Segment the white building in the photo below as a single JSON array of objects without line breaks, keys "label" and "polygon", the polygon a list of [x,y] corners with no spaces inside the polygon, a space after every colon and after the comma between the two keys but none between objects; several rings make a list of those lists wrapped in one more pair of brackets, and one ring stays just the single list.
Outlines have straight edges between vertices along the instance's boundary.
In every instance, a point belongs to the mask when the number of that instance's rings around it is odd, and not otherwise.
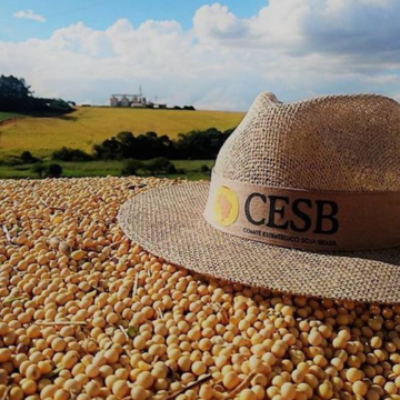
[{"label": "white building", "polygon": [[128,107],[130,106],[130,102],[126,95],[123,95],[120,101],[120,106],[123,107]]},{"label": "white building", "polygon": [[166,104],[159,103],[155,103],[147,100],[145,96],[143,98],[141,86],[139,94],[114,94],[110,97],[109,102],[110,107],[121,107],[142,108],[167,108]]},{"label": "white building", "polygon": [[109,100],[110,107],[118,107],[119,105],[119,101],[115,96],[111,96]]}]

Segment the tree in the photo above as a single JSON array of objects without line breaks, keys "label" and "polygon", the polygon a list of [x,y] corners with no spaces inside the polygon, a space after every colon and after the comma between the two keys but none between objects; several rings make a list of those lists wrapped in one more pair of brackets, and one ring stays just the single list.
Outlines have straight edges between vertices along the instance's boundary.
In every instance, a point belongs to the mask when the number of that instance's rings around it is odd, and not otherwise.
[{"label": "tree", "polygon": [[128,131],[123,131],[119,133],[118,132],[117,137],[116,135],[117,139],[123,143],[124,143],[128,144],[134,140],[134,137],[132,132]]},{"label": "tree", "polygon": [[221,147],[229,136],[231,131],[222,132],[215,128],[211,128],[204,131],[194,130],[185,134],[179,134],[178,139],[176,142],[176,147],[179,159],[191,159],[195,160],[208,159],[215,159]]},{"label": "tree", "polygon": [[92,160],[92,156],[79,149],[73,149],[65,147],[60,148],[62,149],[53,152],[52,157],[53,160],[58,160],[71,162],[72,161],[88,161]]},{"label": "tree", "polygon": [[38,174],[39,178],[49,177],[53,178],[57,178],[61,176],[63,171],[62,167],[58,164],[54,163],[48,165],[44,165],[41,161],[40,163],[35,164],[32,169],[32,171]]},{"label": "tree", "polygon": [[61,176],[63,171],[62,167],[59,164],[53,163],[47,166],[47,175],[48,177],[57,178]]},{"label": "tree", "polygon": [[27,85],[24,79],[17,78],[13,76],[8,76],[0,75],[0,110],[5,111],[28,111],[32,109],[34,103],[30,86]]},{"label": "tree", "polygon": [[100,144],[94,145],[93,150],[94,148],[94,154],[95,158],[100,159],[122,159],[123,157],[121,142],[117,138],[113,137],[111,139],[107,139]]},{"label": "tree", "polygon": [[147,167],[148,171],[156,175],[159,174],[173,174],[177,173],[177,171],[175,165],[169,160],[163,157],[158,157],[148,162]]},{"label": "tree", "polygon": [[21,78],[17,78],[11,75],[8,77],[1,75],[0,78],[0,96],[4,96],[10,98],[15,98],[21,100],[31,96],[32,94],[31,89],[30,91],[30,86],[27,85],[25,80]]},{"label": "tree", "polygon": [[32,155],[30,151],[23,151],[21,154],[20,158],[23,163],[27,163],[27,164],[39,162],[40,160]]},{"label": "tree", "polygon": [[144,166],[142,162],[138,160],[133,160],[133,159],[127,161],[122,169],[121,174],[124,176],[138,175],[138,171],[144,168]]},{"label": "tree", "polygon": [[43,178],[45,176],[46,170],[46,166],[41,163],[36,163],[32,169],[33,172],[38,174],[39,178]]},{"label": "tree", "polygon": [[159,136],[154,132],[149,132],[136,136],[129,132],[121,132],[115,137],[106,140],[99,144],[94,146],[94,157],[97,159],[126,159],[149,160],[160,157],[170,159],[215,159],[221,147],[234,129],[232,129],[222,132],[215,128],[211,128],[204,131],[195,130],[185,134],[180,134],[177,140],[171,140],[167,135]]},{"label": "tree", "polygon": [[33,111],[50,113],[63,114],[73,111],[73,109],[70,102],[67,102],[61,99],[54,99],[36,98],[24,79],[11,76],[0,75],[0,111],[19,112],[31,112]]}]

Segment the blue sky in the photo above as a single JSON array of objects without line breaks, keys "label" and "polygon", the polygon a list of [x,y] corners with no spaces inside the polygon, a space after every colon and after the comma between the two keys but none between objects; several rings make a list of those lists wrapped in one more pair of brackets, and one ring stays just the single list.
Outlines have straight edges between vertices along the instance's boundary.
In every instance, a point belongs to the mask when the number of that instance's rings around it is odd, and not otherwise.
[{"label": "blue sky", "polygon": [[[181,23],[183,29],[189,29],[192,25],[193,14],[206,2],[199,0],[82,0],[0,0],[0,40],[19,41],[33,37],[43,39],[50,37],[54,30],[81,21],[94,29],[103,30],[114,23],[117,19],[128,18],[135,27],[148,19],[161,20],[175,20]],[[250,17],[266,4],[265,0],[254,0],[248,2],[241,0],[229,0],[222,3],[229,6],[230,10],[240,17]],[[13,14],[21,10],[32,10],[46,19],[45,23],[39,24],[35,21],[13,18]]]},{"label": "blue sky", "polygon": [[146,96],[173,105],[194,104],[197,108],[210,109],[246,110],[260,91],[272,91],[283,101],[293,101],[303,98],[329,94],[365,92],[383,94],[400,100],[400,0],[254,0],[250,2],[241,0],[220,1],[206,0],[62,0],[0,0],[0,74],[11,74],[25,78],[38,96],[63,98],[81,103],[106,104],[111,94],[137,92],[140,84]]}]

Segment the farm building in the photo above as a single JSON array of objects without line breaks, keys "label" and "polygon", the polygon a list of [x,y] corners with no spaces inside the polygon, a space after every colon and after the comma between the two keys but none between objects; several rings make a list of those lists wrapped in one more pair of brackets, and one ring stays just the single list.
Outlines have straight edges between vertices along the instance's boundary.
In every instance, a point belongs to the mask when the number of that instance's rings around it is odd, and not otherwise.
[{"label": "farm building", "polygon": [[157,103],[148,101],[145,96],[144,98],[140,87],[140,94],[114,94],[110,97],[109,102],[110,107],[120,107],[129,108],[127,107],[136,108],[161,108],[159,109],[167,108],[167,105],[163,103]]},{"label": "farm building", "polygon": [[111,107],[117,107],[119,106],[119,102],[118,98],[113,95],[109,100],[110,106]]}]

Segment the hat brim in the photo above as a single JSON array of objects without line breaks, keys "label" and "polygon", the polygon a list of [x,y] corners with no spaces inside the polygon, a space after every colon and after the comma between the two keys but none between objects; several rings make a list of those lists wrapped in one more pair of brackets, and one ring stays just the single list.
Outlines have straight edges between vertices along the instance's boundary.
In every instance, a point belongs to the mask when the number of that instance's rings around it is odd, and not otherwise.
[{"label": "hat brim", "polygon": [[121,206],[118,218],[121,227],[128,237],[137,242],[146,250],[169,262],[199,273],[237,283],[306,296],[384,303],[393,303],[400,302],[400,248],[373,251],[331,253],[310,252],[273,246],[263,243],[237,237],[220,231],[212,227],[202,216],[207,201],[209,188],[209,182],[195,182],[178,184],[154,189],[138,194]]}]

